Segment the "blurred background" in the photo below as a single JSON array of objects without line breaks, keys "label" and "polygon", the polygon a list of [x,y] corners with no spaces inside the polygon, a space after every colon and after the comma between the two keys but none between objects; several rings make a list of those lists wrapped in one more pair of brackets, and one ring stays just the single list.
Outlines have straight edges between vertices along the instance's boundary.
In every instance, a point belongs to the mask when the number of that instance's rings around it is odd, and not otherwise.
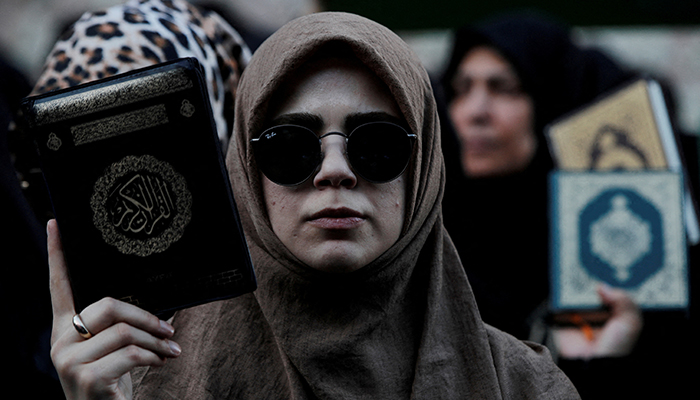
[{"label": "blurred background", "polygon": [[[644,71],[664,79],[675,96],[678,127],[686,133],[700,135],[700,0],[588,0],[579,2],[555,0],[296,0],[189,0],[194,3],[217,11],[239,31],[251,49],[255,50],[264,39],[289,20],[307,14],[324,10],[353,12],[377,21],[398,33],[414,48],[433,77],[440,76],[447,60],[453,30],[485,19],[500,13],[525,9],[543,12],[572,27],[577,41],[581,44],[596,46],[621,64],[631,69]],[[13,93],[27,93],[41,73],[44,61],[60,34],[86,11],[98,11],[126,0],[0,0],[0,66],[0,87]],[[13,329],[6,329],[0,335],[2,342],[13,343],[6,359],[27,359],[26,369],[17,368],[17,374],[3,376],[0,381],[18,385],[13,379],[18,376],[28,381],[26,389],[41,388],[47,393],[37,398],[56,398],[49,391],[61,392],[48,357],[50,313],[45,277],[36,278],[46,271],[44,255],[35,268],[5,269],[6,275],[0,282],[0,300],[14,325],[36,334],[37,338],[26,336],[23,343]],[[33,241],[41,250],[16,248],[13,242],[5,242],[2,251],[13,250],[13,254],[41,256],[46,237],[38,237]],[[10,160],[0,158],[0,179],[0,184],[9,183],[16,185]],[[0,130],[0,156],[10,155],[7,149],[7,132]],[[6,212],[0,220],[1,226],[10,226],[13,209],[3,203]],[[0,200],[16,200],[22,197],[19,187],[12,187],[14,196],[0,196]],[[30,156],[23,172],[38,174]],[[13,65],[28,81],[4,68],[4,62]],[[8,115],[0,113],[0,128],[8,128]],[[39,224],[31,231],[43,234],[43,227]],[[31,185],[22,177],[23,190]],[[13,264],[4,260],[0,265],[6,267]],[[48,209],[44,203],[34,209]],[[16,235],[17,243],[25,237]],[[28,262],[23,261],[17,265],[28,266]]]},{"label": "blurred background", "polygon": [[[667,79],[675,93],[680,128],[691,133],[700,134],[700,0],[588,0],[582,3],[557,0],[509,0],[487,1],[443,0],[191,0],[217,10],[233,23],[253,49],[272,32],[287,21],[305,14],[322,10],[349,11],[374,19],[400,34],[417,52],[431,73],[440,74],[450,44],[450,30],[475,22],[504,11],[527,8],[543,11],[573,27],[578,41],[600,47],[611,56],[627,66],[644,70]],[[32,82],[38,75],[49,50],[62,30],[85,11],[101,9],[123,1],[117,0],[1,0],[0,5],[0,54],[25,73]]]}]

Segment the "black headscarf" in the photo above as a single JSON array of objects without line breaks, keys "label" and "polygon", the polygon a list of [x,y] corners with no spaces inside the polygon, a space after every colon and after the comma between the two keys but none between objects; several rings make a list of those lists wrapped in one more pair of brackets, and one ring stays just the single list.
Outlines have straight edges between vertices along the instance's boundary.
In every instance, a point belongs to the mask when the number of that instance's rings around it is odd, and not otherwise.
[{"label": "black headscarf", "polygon": [[443,75],[442,81],[447,101],[451,101],[453,94],[450,83],[461,61],[470,50],[479,45],[486,45],[494,48],[511,63],[520,78],[524,91],[531,96],[535,105],[535,123],[536,133],[540,136],[545,125],[554,119],[587,103],[599,95],[632,77],[631,73],[623,69],[598,49],[578,47],[572,40],[570,29],[556,20],[534,13],[509,14],[489,20],[474,27],[464,27],[456,33],[454,46],[449,63]]},{"label": "black headscarf", "polygon": [[581,48],[572,42],[569,29],[564,25],[540,15],[529,13],[505,15],[458,31],[449,63],[441,80],[445,103],[449,104],[454,94],[450,84],[461,61],[470,50],[478,46],[490,46],[499,52],[514,68],[526,93],[532,98],[534,106],[534,131],[538,144],[534,158],[524,171],[494,178],[467,179],[463,173],[455,134],[448,117],[443,120],[443,138],[447,171],[447,180],[444,204],[445,224],[459,251],[474,291],[484,321],[521,338],[528,338],[530,329],[528,319],[548,295],[548,263],[547,176],[553,166],[544,135],[545,126],[557,118],[589,102],[598,96],[631,78],[632,74],[622,69],[599,50]]}]

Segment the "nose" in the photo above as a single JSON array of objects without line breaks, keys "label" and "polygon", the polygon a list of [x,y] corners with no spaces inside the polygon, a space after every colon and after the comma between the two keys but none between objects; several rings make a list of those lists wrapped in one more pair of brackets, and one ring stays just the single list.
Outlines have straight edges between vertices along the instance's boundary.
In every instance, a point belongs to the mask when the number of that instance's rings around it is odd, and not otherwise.
[{"label": "nose", "polygon": [[322,138],[323,159],[319,170],[313,179],[314,186],[320,189],[327,187],[340,187],[353,188],[357,183],[357,177],[351,168],[345,155],[346,143],[345,137],[339,134],[332,134]]}]

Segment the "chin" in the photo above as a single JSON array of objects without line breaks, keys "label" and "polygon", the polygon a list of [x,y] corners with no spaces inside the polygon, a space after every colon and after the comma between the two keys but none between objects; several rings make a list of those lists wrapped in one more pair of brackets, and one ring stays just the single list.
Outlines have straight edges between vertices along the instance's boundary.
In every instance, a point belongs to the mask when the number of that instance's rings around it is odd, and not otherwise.
[{"label": "chin", "polygon": [[323,252],[316,257],[305,257],[302,261],[312,268],[321,271],[331,273],[349,273],[357,270],[363,267],[369,263],[368,257],[354,253],[351,249],[335,248],[331,251]]},{"label": "chin", "polygon": [[513,166],[491,163],[472,163],[465,168],[465,176],[472,178],[492,178],[506,176],[517,172]]},{"label": "chin", "polygon": [[339,259],[337,260],[333,259],[329,260],[327,259],[319,262],[308,263],[310,264],[308,265],[317,270],[330,273],[349,273],[357,270],[361,268],[366,264],[362,263],[353,263],[346,259]]}]

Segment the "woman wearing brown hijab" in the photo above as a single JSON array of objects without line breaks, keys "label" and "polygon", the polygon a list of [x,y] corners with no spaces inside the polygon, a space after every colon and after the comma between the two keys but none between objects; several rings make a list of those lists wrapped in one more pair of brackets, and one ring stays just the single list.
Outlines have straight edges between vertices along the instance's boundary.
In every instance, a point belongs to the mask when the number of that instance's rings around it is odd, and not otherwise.
[{"label": "woman wearing brown hijab", "polygon": [[[440,206],[444,177],[437,113],[428,77],[416,56],[393,32],[373,22],[348,13],[321,13],[297,19],[282,28],[258,49],[241,80],[236,101],[235,129],[227,155],[227,163],[260,286],[254,293],[177,312],[172,320],[173,334],[168,324],[127,305],[108,300],[86,308],[80,316],[95,337],[84,340],[70,324],[74,311],[63,296],[70,291],[60,284],[61,258],[53,222],[49,226],[56,319],[54,358],[70,397],[92,392],[114,399],[129,393],[128,372],[133,371],[134,397],[147,399],[354,398],[408,399],[483,398],[494,399],[579,398],[575,390],[541,346],[523,343],[482,323],[458,255],[443,227]],[[319,145],[322,155],[294,158],[287,154]],[[273,153],[275,138],[286,138],[288,152]],[[125,322],[130,341],[114,338]],[[177,341],[183,353],[167,350]]]}]

